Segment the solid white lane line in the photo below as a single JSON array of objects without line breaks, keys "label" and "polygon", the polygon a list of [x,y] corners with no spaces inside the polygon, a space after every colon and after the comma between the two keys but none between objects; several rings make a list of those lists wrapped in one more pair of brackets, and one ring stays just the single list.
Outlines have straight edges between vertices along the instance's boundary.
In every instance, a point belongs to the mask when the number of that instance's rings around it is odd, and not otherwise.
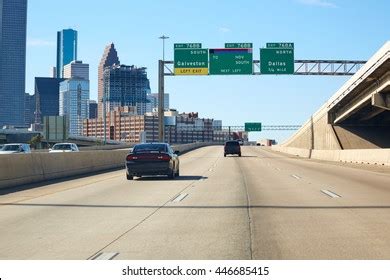
[{"label": "solid white lane line", "polygon": [[292,177],[299,180],[300,178],[301,180],[301,177],[297,175],[294,174],[290,176],[292,176]]},{"label": "solid white lane line", "polygon": [[175,202],[176,203],[181,201],[185,199],[188,195],[189,194],[183,193],[177,196],[177,197],[172,200],[172,202]]},{"label": "solid white lane line", "polygon": [[96,255],[96,256],[91,259],[93,260],[111,260],[113,259],[118,255],[120,254],[117,252],[107,252],[105,253],[100,253]]},{"label": "solid white lane line", "polygon": [[341,196],[335,193],[328,190],[321,190],[321,192],[333,198],[341,198]]}]

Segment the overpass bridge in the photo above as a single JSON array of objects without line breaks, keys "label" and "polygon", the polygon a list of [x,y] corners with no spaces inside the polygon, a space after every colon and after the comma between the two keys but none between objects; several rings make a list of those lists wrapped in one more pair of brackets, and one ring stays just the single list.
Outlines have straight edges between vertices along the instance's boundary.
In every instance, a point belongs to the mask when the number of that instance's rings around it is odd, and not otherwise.
[{"label": "overpass bridge", "polygon": [[313,150],[329,150],[362,149],[390,148],[390,40],[358,71],[315,113],[311,117],[292,137],[281,146]]}]

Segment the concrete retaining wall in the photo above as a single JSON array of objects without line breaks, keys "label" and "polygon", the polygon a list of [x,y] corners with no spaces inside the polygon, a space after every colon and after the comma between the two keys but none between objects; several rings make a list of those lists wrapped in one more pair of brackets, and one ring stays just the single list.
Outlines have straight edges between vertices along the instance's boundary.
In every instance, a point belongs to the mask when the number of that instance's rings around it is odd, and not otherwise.
[{"label": "concrete retaining wall", "polygon": [[293,155],[304,158],[309,158],[310,156],[310,150],[308,149],[297,148],[291,147],[284,147],[278,145],[276,146],[272,146],[272,150],[288,154]]},{"label": "concrete retaining wall", "polygon": [[273,146],[272,150],[298,156],[304,158],[309,158],[321,160],[351,163],[365,164],[378,165],[390,166],[390,149],[365,149],[343,150],[316,150],[302,149],[287,147],[277,146]]},{"label": "concrete retaining wall", "polygon": [[[124,167],[125,157],[128,153],[128,150],[115,150],[113,151],[88,151],[77,153],[34,153],[28,154],[0,155],[0,188],[12,187],[25,184],[41,182],[46,180],[64,178],[72,176],[86,174],[99,171],[109,170],[117,168]],[[191,144],[177,145],[172,146],[174,150],[183,153],[204,146],[211,145],[206,143],[195,143]]]}]

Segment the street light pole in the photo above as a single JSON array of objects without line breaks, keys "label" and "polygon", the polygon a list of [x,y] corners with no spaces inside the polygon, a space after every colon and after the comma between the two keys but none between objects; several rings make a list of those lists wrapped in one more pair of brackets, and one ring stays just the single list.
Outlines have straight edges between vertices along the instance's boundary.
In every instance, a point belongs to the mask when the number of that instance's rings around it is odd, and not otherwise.
[{"label": "street light pole", "polygon": [[159,101],[158,110],[158,116],[159,136],[159,142],[164,142],[165,139],[164,134],[165,130],[164,121],[164,77],[165,55],[165,40],[170,38],[168,36],[162,35],[162,36],[158,38],[163,40],[163,55],[162,60],[159,60],[158,69],[159,67],[158,88],[158,103]]},{"label": "street light pole", "polygon": [[168,39],[169,39],[169,37],[164,35],[163,35],[158,38],[161,39],[162,39],[163,43],[163,53],[162,60],[165,61],[165,40]]}]

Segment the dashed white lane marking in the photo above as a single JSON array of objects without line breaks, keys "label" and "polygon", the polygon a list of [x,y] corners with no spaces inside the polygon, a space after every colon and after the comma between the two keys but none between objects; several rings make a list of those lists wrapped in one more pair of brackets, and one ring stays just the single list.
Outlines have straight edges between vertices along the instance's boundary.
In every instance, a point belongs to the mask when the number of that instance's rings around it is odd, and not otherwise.
[{"label": "dashed white lane marking", "polygon": [[277,171],[281,171],[281,169],[279,168],[275,168]]},{"label": "dashed white lane marking", "polygon": [[189,194],[183,193],[181,194],[180,194],[175,198],[171,201],[175,203],[176,203],[181,201],[185,199],[188,195]]},{"label": "dashed white lane marking", "polygon": [[290,176],[292,177],[299,180],[300,178],[301,180],[301,177],[297,175],[294,174]]},{"label": "dashed white lane marking", "polygon": [[113,259],[118,255],[120,254],[117,252],[107,252],[105,253],[103,252],[96,255],[96,256],[91,259],[94,260],[111,260]]},{"label": "dashed white lane marking", "polygon": [[333,198],[341,198],[341,196],[335,193],[328,190],[321,190],[321,192]]},{"label": "dashed white lane marking", "polygon": [[212,172],[213,170],[211,167],[208,171]]}]

